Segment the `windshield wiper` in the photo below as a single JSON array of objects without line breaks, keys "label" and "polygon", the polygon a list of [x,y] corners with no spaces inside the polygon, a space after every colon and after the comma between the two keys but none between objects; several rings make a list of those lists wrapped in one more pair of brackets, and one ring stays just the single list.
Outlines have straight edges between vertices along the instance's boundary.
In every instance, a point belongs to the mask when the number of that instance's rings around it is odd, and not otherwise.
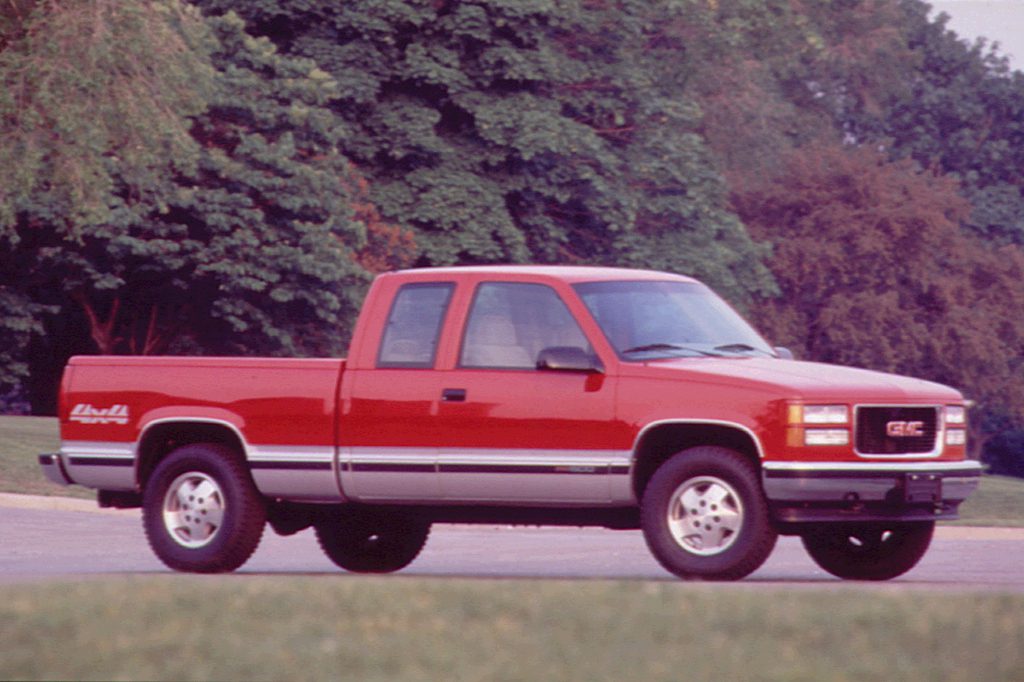
[{"label": "windshield wiper", "polygon": [[757,348],[745,343],[733,343],[716,346],[713,350],[718,351],[731,353],[748,352],[752,351],[771,356],[772,354],[762,349]]},{"label": "windshield wiper", "polygon": [[666,350],[679,350],[697,353],[704,356],[721,357],[720,354],[692,347],[668,343],[652,343],[633,347],[620,352],[624,354],[628,354],[653,351]]}]

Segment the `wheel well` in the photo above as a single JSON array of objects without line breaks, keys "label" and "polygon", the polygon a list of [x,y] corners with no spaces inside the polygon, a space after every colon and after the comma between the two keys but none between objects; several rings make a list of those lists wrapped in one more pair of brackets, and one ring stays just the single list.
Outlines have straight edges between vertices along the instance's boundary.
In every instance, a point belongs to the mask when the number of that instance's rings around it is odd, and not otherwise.
[{"label": "wheel well", "polygon": [[643,435],[636,448],[633,481],[634,492],[639,500],[656,470],[670,457],[683,450],[698,446],[718,446],[728,448],[744,455],[760,468],[760,458],[757,446],[752,435],[738,428],[726,425],[710,424],[693,424],[678,423],[662,425],[651,429]]},{"label": "wheel well", "polygon": [[163,458],[176,449],[185,445],[200,443],[214,443],[229,447],[240,457],[244,457],[244,447],[238,435],[226,425],[200,422],[174,422],[155,425],[146,431],[139,445],[138,458],[137,482],[140,489],[144,489],[149,477]]}]

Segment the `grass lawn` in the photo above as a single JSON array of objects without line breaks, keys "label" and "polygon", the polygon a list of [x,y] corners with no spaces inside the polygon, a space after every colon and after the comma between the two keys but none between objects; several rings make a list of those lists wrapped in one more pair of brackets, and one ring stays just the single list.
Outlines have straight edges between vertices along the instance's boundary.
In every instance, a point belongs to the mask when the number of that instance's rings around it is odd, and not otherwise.
[{"label": "grass lawn", "polygon": [[676,582],[514,581],[344,577],[300,578],[170,576],[62,584],[0,586],[0,679],[192,679],[508,680],[922,680],[1024,680],[1024,595],[873,591],[869,596],[861,589],[767,591]]},{"label": "grass lawn", "polygon": [[[78,486],[63,487],[50,483],[43,475],[38,466],[37,455],[46,452],[56,452],[59,447],[57,423],[54,418],[0,416],[0,492],[45,495],[63,495],[90,499],[95,497],[95,492]],[[984,525],[1024,527],[1024,479],[985,475],[979,488],[961,507],[961,520],[954,523],[964,525]]]},{"label": "grass lawn", "polygon": [[37,456],[42,453],[58,452],[59,448],[58,424],[56,418],[0,416],[0,492],[40,495],[59,495],[86,498],[95,498],[95,491],[78,486],[66,487],[51,483],[43,474],[39,466]]}]

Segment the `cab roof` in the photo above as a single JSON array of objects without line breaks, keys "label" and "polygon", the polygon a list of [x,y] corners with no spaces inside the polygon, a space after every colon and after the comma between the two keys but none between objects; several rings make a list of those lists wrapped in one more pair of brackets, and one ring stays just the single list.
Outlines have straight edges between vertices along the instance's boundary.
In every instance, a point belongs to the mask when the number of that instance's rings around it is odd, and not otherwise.
[{"label": "cab roof", "polygon": [[392,274],[415,279],[444,278],[493,278],[499,280],[507,277],[511,279],[526,277],[532,279],[548,279],[574,283],[596,281],[606,281],[669,280],[695,282],[693,278],[666,272],[638,269],[592,266],[513,265],[481,265],[410,269],[398,271]]}]

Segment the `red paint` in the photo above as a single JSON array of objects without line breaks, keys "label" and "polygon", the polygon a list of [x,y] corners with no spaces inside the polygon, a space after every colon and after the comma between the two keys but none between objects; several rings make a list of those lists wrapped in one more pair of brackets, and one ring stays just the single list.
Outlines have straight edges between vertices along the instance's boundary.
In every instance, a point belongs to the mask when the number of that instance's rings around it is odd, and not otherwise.
[{"label": "red paint", "polygon": [[[64,441],[135,442],[150,423],[171,418],[222,421],[237,430],[249,445],[605,450],[631,450],[643,428],[665,419],[735,424],[758,438],[764,459],[791,461],[863,461],[851,446],[795,447],[787,440],[787,410],[790,402],[851,405],[860,404],[911,405],[963,405],[963,396],[953,389],[921,380],[828,365],[756,357],[663,359],[646,362],[620,360],[571,286],[576,282],[627,280],[693,280],[668,274],[599,268],[483,267],[408,271],[383,275],[374,282],[358,321],[348,359],[311,359],[75,357],[67,368],[61,391],[61,433]],[[548,285],[561,297],[599,357],[604,373],[591,375],[534,370],[465,369],[457,367],[462,338],[475,287],[482,282],[524,282]],[[387,316],[397,289],[410,282],[452,282],[455,286],[438,344],[433,369],[379,369],[375,366]],[[103,409],[126,404],[129,410],[128,424],[84,424],[68,421],[72,409],[80,404]],[[964,447],[944,447],[940,460],[963,460]],[[442,401],[445,389],[464,390],[464,402]]]}]

